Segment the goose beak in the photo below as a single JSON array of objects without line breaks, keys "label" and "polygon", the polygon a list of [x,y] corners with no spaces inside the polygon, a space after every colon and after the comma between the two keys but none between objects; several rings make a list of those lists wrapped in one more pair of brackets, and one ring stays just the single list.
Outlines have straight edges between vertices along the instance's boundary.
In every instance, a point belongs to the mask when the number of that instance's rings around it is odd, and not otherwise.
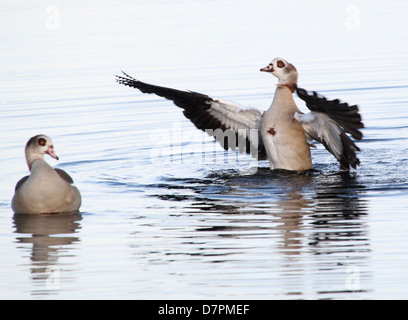
[{"label": "goose beak", "polygon": [[46,153],[52,157],[53,158],[57,160],[59,160],[59,158],[56,154],[54,149],[52,145],[51,146],[47,146],[49,147],[47,148]]},{"label": "goose beak", "polygon": [[269,65],[265,67],[260,69],[261,72],[273,72],[274,70],[272,63],[270,64]]}]

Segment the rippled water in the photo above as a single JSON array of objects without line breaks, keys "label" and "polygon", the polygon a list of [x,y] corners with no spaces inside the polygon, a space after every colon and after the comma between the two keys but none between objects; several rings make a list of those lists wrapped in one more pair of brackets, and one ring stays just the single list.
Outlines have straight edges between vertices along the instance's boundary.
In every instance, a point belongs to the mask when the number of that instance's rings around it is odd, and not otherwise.
[{"label": "rippled water", "polygon": [[[340,0],[335,6],[319,0],[308,4],[267,1],[205,1],[199,2],[131,1],[75,1],[54,6],[42,1],[33,1],[23,6],[13,1],[4,2],[0,15],[0,28],[9,31],[0,35],[1,130],[0,170],[0,297],[4,299],[120,299],[407,299],[408,181],[408,80],[405,2],[395,1],[383,5],[361,0],[356,7]],[[254,164],[250,158],[226,153],[185,119],[179,109],[167,101],[116,84],[113,76],[122,70],[148,82],[201,92],[265,110],[272,100],[275,80],[257,71],[276,56],[280,56],[296,64],[303,87],[359,105],[366,125],[363,141],[359,142],[361,166],[351,173],[340,173],[335,159],[320,146],[312,152],[315,170],[302,174],[268,170],[268,162],[260,162],[255,173],[249,170]],[[82,194],[83,204],[79,215],[37,216],[13,216],[10,206],[15,184],[27,171],[22,149],[29,138],[39,132],[52,136],[60,161],[46,159],[49,163],[70,172]]]}]

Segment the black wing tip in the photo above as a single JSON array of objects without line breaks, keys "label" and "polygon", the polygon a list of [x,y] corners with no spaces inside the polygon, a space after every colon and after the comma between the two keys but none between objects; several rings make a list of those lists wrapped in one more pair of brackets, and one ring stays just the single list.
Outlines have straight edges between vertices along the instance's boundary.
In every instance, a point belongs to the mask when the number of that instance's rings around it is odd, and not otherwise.
[{"label": "black wing tip", "polygon": [[129,86],[133,83],[137,82],[141,82],[140,81],[131,76],[122,70],[121,71],[123,75],[113,75],[117,78],[115,79],[119,84],[123,84]]},{"label": "black wing tip", "polygon": [[[193,91],[183,91],[166,87],[163,87],[142,82],[134,78],[122,70],[123,75],[115,75],[117,82],[130,87],[139,89],[142,93],[152,93],[170,100],[172,100],[175,105],[183,109],[183,115],[195,125],[197,129],[204,131],[211,129],[215,130],[220,129],[224,132],[228,129],[221,121],[209,113],[208,110],[211,106],[211,102],[216,101],[208,95]],[[258,160],[267,160],[267,155],[263,143],[259,143],[258,148]],[[251,154],[251,147],[248,145],[249,141],[247,139],[247,144],[246,153]],[[229,144],[224,141],[223,148],[228,151],[229,148]],[[234,141],[238,142],[237,137]]]},{"label": "black wing tip", "polygon": [[[128,79],[136,81],[138,81],[138,80],[128,74],[122,70],[121,69],[122,74]],[[125,78],[123,76],[120,77]]]},{"label": "black wing tip", "polygon": [[355,144],[344,132],[341,136],[341,138],[343,149],[343,154],[342,152],[341,157],[339,160],[341,169],[350,170],[350,166],[351,167],[356,170],[358,165],[360,165],[360,161],[356,154],[356,152],[360,151],[360,148],[357,146]]},{"label": "black wing tip", "polygon": [[348,172],[352,168],[356,170],[357,168],[360,164],[360,160],[357,158],[355,158],[355,160],[351,162],[348,161],[343,159],[339,161],[340,163],[340,169],[343,170],[348,170]]},{"label": "black wing tip", "polygon": [[341,125],[347,133],[348,133],[355,139],[360,141],[363,137],[363,133],[359,130],[365,127],[362,121],[362,118],[357,105],[350,105],[345,102],[341,102],[339,99],[329,100],[315,91],[309,92],[303,88],[297,87],[296,91],[299,98],[305,101],[306,105],[311,111],[325,113]]},{"label": "black wing tip", "polygon": [[360,165],[360,161],[357,157],[351,161],[347,159],[342,159],[338,162],[340,162],[340,169],[343,170],[350,170],[351,168],[356,169]]},{"label": "black wing tip", "polygon": [[[351,105],[346,102],[343,102],[338,99],[329,100],[324,96],[315,91],[311,91],[311,95],[305,88],[296,87],[296,91],[298,96],[307,103],[312,103],[314,102],[318,104],[307,106],[318,110],[321,104],[327,104],[331,107],[337,107],[341,111],[350,111],[348,112],[356,111],[356,114],[361,117],[359,113],[358,114],[359,109],[358,105]],[[321,107],[324,108],[324,106]]]}]

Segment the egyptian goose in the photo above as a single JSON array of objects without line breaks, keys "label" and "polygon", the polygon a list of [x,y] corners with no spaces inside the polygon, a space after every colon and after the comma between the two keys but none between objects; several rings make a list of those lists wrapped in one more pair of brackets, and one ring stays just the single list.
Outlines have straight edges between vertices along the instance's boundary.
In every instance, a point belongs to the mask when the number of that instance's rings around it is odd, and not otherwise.
[{"label": "egyptian goose", "polygon": [[[356,155],[356,151],[361,151],[350,138],[347,133],[357,140],[362,140],[362,134],[359,129],[364,128],[358,108],[355,104],[351,106],[338,100],[328,100],[315,92],[309,93],[304,89],[297,87],[298,72],[294,66],[281,58],[276,58],[267,66],[259,71],[270,73],[278,78],[278,83],[272,103],[269,109],[262,113],[258,110],[245,108],[239,105],[219,99],[212,98],[204,94],[190,91],[182,91],[170,88],[153,85],[139,81],[123,72],[124,76],[116,76],[117,83],[138,89],[144,93],[152,93],[171,100],[179,107],[184,109],[183,113],[199,129],[205,131],[216,139],[225,150],[238,150],[250,154],[260,160],[269,160],[270,169],[282,169],[298,171],[313,169],[310,147],[315,147],[313,140],[320,142],[332,153],[339,162],[341,170],[349,170],[358,166],[360,162]],[[295,91],[311,111],[304,115],[297,107],[293,97]]]},{"label": "egyptian goose", "polygon": [[81,196],[79,190],[73,185],[73,180],[64,170],[58,169],[53,169],[44,159],[44,154],[48,154],[53,158],[59,160],[55,152],[52,140],[47,135],[40,134],[29,139],[25,148],[25,155],[28,167],[31,173],[18,181],[15,188],[15,193],[12,202],[12,208],[15,213],[37,214],[48,213],[78,212],[81,204]]}]

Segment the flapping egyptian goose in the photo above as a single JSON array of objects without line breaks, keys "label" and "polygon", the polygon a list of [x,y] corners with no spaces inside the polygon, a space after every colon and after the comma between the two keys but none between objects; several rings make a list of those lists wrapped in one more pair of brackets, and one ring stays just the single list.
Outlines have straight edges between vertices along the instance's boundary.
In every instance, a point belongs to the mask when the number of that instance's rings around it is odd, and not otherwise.
[{"label": "flapping egyptian goose", "polygon": [[[298,72],[294,66],[281,58],[275,58],[269,65],[260,70],[274,75],[279,79],[272,104],[268,110],[262,113],[258,110],[245,108],[239,105],[219,99],[212,98],[204,94],[188,91],[184,91],[148,84],[135,79],[125,73],[121,76],[116,76],[119,83],[131,87],[139,89],[142,93],[152,93],[171,100],[178,106],[182,108],[185,116],[192,121],[197,128],[205,131],[216,139],[225,150],[238,150],[252,155],[260,160],[269,160],[271,169],[282,169],[300,171],[313,169],[310,150],[311,146],[315,147],[313,140],[320,142],[336,157],[340,164],[340,168],[346,170],[357,167],[360,163],[355,153],[360,150],[347,134],[351,135],[355,140],[362,140],[362,134],[359,129],[364,128],[357,105],[350,106],[337,100],[328,100],[315,92],[309,93],[304,89],[297,87]],[[293,96],[294,91],[304,101],[310,110],[308,114],[303,114],[296,105]]]},{"label": "flapping egyptian goose", "polygon": [[30,138],[26,145],[25,150],[26,161],[31,172],[29,176],[26,176],[19,180],[15,188],[15,193],[12,202],[12,208],[15,213],[37,214],[48,213],[78,212],[81,204],[81,196],[78,190],[73,184],[72,178],[64,171],[60,169],[53,169],[44,159],[44,154],[48,154],[53,158],[59,160],[55,152],[52,139],[45,135],[41,134]]}]

